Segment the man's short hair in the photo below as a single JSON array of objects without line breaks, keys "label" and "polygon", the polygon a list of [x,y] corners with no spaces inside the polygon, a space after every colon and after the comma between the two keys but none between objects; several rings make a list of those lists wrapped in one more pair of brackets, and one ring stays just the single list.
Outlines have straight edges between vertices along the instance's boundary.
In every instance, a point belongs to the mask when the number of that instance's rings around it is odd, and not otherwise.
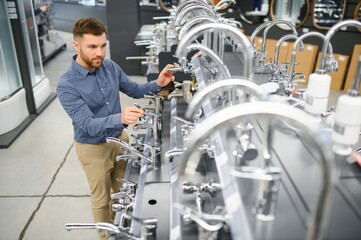
[{"label": "man's short hair", "polygon": [[74,38],[83,36],[83,34],[91,34],[97,36],[99,36],[103,34],[103,33],[107,33],[107,30],[105,24],[100,20],[96,18],[92,17],[85,17],[77,20],[73,27],[73,36]]}]

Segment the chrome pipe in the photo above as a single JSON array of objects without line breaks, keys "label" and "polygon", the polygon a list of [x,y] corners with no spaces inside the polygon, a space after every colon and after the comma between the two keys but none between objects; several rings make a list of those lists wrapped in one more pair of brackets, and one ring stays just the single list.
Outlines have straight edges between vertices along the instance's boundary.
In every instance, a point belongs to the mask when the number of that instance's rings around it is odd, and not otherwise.
[{"label": "chrome pipe", "polygon": [[192,99],[188,106],[185,116],[186,119],[192,119],[193,115],[196,113],[203,103],[205,99],[208,99],[217,92],[222,91],[226,91],[242,89],[245,90],[250,91],[252,95],[255,95],[258,99],[263,100],[267,99],[267,94],[262,87],[248,80],[238,79],[225,79],[227,80],[217,81],[207,86],[203,89],[195,94]]},{"label": "chrome pipe", "polygon": [[184,54],[182,58],[180,59],[184,59],[189,52],[193,50],[198,50],[204,54],[212,58],[220,68],[222,74],[221,77],[222,78],[226,79],[231,78],[231,75],[228,68],[220,58],[217,54],[216,54],[209,48],[201,44],[192,44],[187,47],[184,50],[182,54]]},{"label": "chrome pipe", "polygon": [[183,50],[200,36],[209,33],[215,32],[217,31],[222,32],[232,37],[234,41],[238,42],[242,45],[244,50],[243,54],[244,60],[244,71],[243,75],[248,78],[252,76],[252,68],[254,55],[252,46],[246,36],[238,29],[229,25],[220,23],[207,23],[200,26],[195,27],[182,38],[179,43],[175,55],[180,61],[184,56]]},{"label": "chrome pipe", "polygon": [[[309,32],[300,36],[295,42],[292,49],[290,66],[288,82],[289,84],[292,82],[296,56],[297,50],[297,46],[300,42],[306,38],[311,37],[318,37],[322,39],[323,39],[324,43],[326,41],[326,37],[322,33],[316,32]],[[331,43],[330,44],[329,42],[328,47],[329,56],[332,56],[333,54],[333,49]]]},{"label": "chrome pipe", "polygon": [[320,65],[319,69],[320,71],[324,71],[325,70],[326,60],[326,56],[327,48],[333,35],[340,29],[346,26],[351,26],[359,28],[361,28],[361,22],[354,20],[345,20],[336,24],[330,28],[325,36],[324,44],[323,45],[322,49]]},{"label": "chrome pipe", "polygon": [[[276,44],[274,60],[274,63],[277,67],[278,63],[279,53],[281,45],[284,41],[291,39],[297,40],[298,37],[292,34],[288,34],[286,35],[285,35],[278,40]],[[304,45],[302,41],[301,41],[299,45],[299,47],[300,51],[304,51]]]},{"label": "chrome pipe", "polygon": [[285,25],[289,26],[293,33],[293,35],[298,36],[298,34],[294,25],[288,21],[284,20],[274,20],[276,21],[272,21],[265,29],[263,33],[263,37],[262,44],[261,52],[265,52],[266,44],[266,39],[268,31],[273,27],[278,24],[287,24]]}]

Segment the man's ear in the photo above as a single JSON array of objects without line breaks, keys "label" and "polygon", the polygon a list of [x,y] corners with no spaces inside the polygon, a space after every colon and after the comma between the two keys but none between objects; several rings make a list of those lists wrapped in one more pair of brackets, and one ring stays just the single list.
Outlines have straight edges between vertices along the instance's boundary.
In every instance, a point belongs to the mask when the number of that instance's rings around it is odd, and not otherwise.
[{"label": "man's ear", "polygon": [[79,49],[79,43],[75,40],[73,40],[73,45],[76,51],[80,50]]}]

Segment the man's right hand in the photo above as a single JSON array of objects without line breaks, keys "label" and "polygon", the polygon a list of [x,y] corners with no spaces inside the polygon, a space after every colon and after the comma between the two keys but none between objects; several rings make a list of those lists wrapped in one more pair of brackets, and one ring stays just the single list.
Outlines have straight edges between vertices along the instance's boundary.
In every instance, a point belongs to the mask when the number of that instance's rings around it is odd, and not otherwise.
[{"label": "man's right hand", "polygon": [[140,118],[144,116],[144,112],[143,110],[136,107],[126,107],[122,113],[121,116],[121,123],[124,125],[128,125],[137,123],[139,118]]}]

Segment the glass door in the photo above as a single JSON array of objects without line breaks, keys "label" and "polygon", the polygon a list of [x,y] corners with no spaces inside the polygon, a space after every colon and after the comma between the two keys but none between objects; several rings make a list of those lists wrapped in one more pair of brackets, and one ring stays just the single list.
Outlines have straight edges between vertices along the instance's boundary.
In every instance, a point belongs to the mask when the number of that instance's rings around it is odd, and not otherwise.
[{"label": "glass door", "polygon": [[17,91],[22,88],[22,84],[16,54],[10,23],[8,16],[6,2],[2,0],[0,2],[0,65],[0,102],[5,100],[12,96]]},{"label": "glass door", "polygon": [[[34,8],[32,0],[19,0],[19,8],[23,7],[25,15],[22,21],[23,26],[26,31],[23,31],[25,36],[23,37],[29,39],[29,45],[26,49],[28,58],[29,59],[29,63],[33,63],[33,65],[28,67],[30,68],[31,80],[33,87],[34,87],[41,81],[45,78],[42,61],[39,42],[38,36],[37,31],[38,33],[35,17]],[[21,2],[24,4],[20,4]]]}]

